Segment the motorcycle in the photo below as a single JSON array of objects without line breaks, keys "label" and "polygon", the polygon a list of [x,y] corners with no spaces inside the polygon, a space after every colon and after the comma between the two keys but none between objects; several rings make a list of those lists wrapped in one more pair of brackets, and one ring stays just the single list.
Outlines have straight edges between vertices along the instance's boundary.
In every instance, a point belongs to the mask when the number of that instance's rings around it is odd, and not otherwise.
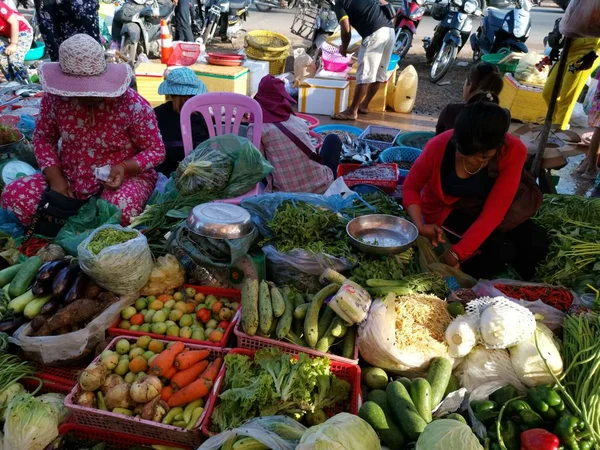
[{"label": "motorcycle", "polygon": [[[168,8],[160,8],[157,0],[145,2],[141,0],[133,0],[134,4],[138,5],[143,4],[143,8],[122,25],[121,34],[121,53],[128,59],[130,64],[134,66],[139,54],[144,53],[150,57],[160,58],[160,21],[163,19],[170,23],[175,11],[175,5],[173,4]],[[126,8],[132,2],[128,1],[122,8]]]},{"label": "motorcycle", "polygon": [[334,5],[333,1],[324,1],[320,6],[320,10],[315,21],[313,37],[312,38],[312,44],[310,48],[314,52],[319,49],[326,40],[340,29],[339,23],[336,15],[333,9]]},{"label": "motorcycle", "polygon": [[205,17],[202,32],[203,43],[207,44],[213,39],[217,29],[220,25],[221,18],[222,14],[228,14],[227,32],[227,36],[232,36],[241,30],[242,22],[247,20],[248,12],[251,2],[250,0],[227,1],[219,0],[209,0],[208,7]]},{"label": "motorcycle", "polygon": [[531,22],[530,11],[532,6],[529,0],[515,0],[515,7],[508,10],[502,10],[490,7],[487,8],[480,25],[476,33],[470,36],[470,43],[473,50],[473,61],[479,61],[482,55],[493,53],[497,53],[502,49],[508,49],[509,52],[518,52],[527,53],[528,49],[525,43],[529,36],[531,31]]},{"label": "motorcycle", "polygon": [[402,0],[400,7],[397,9],[394,21],[395,39],[394,53],[398,54],[403,59],[412,45],[413,38],[416,33],[418,25],[423,17],[426,10],[424,6],[426,0]]},{"label": "motorcycle", "polygon": [[433,38],[426,37],[423,41],[427,59],[432,64],[429,77],[431,82],[437,82],[445,76],[454,63],[459,52],[469,39],[473,26],[473,15],[481,15],[478,0],[452,0],[447,4],[435,3],[431,10],[432,17],[440,22],[435,28]]},{"label": "motorcycle", "polygon": [[254,5],[258,11],[263,12],[270,12],[273,8],[278,9],[292,9],[304,2],[303,0],[255,0]]}]

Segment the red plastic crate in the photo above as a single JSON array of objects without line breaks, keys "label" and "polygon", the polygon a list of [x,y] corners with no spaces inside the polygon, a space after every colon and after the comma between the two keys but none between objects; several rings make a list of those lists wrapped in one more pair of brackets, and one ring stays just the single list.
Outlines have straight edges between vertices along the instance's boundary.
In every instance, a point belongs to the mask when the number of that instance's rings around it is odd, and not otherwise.
[{"label": "red plastic crate", "polygon": [[[124,432],[138,436],[145,436],[152,439],[170,441],[177,444],[197,447],[203,440],[201,429],[204,421],[208,416],[207,411],[214,408],[213,404],[216,399],[217,388],[220,383],[217,379],[205,403],[204,410],[195,427],[191,431],[183,428],[119,414],[94,408],[90,408],[75,404],[74,399],[80,392],[78,384],[73,388],[65,400],[65,406],[72,412],[72,421],[78,424],[110,431]],[[185,344],[191,349],[203,349],[211,351],[208,360],[213,360],[217,357],[224,357],[231,350],[192,344]],[[133,343],[138,339],[130,336],[119,336],[114,338],[105,350],[113,349],[120,339],[126,339]],[[169,340],[158,339],[167,345]],[[100,355],[93,361],[97,363],[100,359]]]},{"label": "red plastic crate", "polygon": [[343,177],[346,185],[350,187],[360,184],[369,184],[378,187],[387,193],[391,193],[395,190],[398,180],[398,168],[396,163],[377,163],[373,166],[383,166],[388,167],[393,171],[394,177],[387,180],[365,179],[347,179],[345,175],[361,167],[361,164],[338,164],[337,177]]},{"label": "red plastic crate", "polygon": [[[218,347],[222,348],[226,347],[228,340],[240,316],[241,307],[237,311],[229,325],[225,331],[220,342],[200,341],[192,339],[149,333],[138,331],[125,330],[117,327],[122,318],[119,317],[113,325],[107,330],[109,335],[114,336],[134,336],[138,337],[146,335],[156,339],[162,339],[170,341],[181,341],[181,342],[212,347]],[[197,293],[201,293],[205,295],[214,295],[218,297],[223,297],[240,302],[241,305],[241,291],[234,289],[186,285],[185,288],[190,287],[196,289]]]},{"label": "red plastic crate", "polygon": [[350,359],[330,353],[325,353],[309,348],[303,347],[279,340],[257,336],[251,336],[245,333],[240,329],[241,325],[241,321],[236,324],[234,329],[234,333],[237,337],[237,343],[238,347],[245,349],[255,350],[266,347],[274,347],[278,348],[283,352],[296,355],[300,353],[304,353],[316,357],[326,357],[331,360],[340,362],[351,365],[357,365],[359,357],[358,354],[359,352],[357,343],[355,343],[353,359]]},{"label": "red plastic crate", "polygon": [[40,364],[36,364],[37,369],[38,371],[35,376],[43,380],[59,384],[65,385],[71,388],[77,384],[78,377],[80,372],[85,369],[85,366],[77,367],[53,367]]},{"label": "red plastic crate", "polygon": [[[361,382],[361,371],[359,365],[352,365],[337,361],[330,361],[330,371],[337,377],[343,380],[347,381],[351,384],[350,401],[346,408],[339,406],[331,410],[332,415],[342,412],[347,412],[357,415],[359,409],[362,404],[362,396],[360,384]],[[226,364],[224,363],[213,388],[213,393],[216,399],[205,409],[206,419],[202,426],[202,432],[207,438],[215,434],[210,431],[211,417],[213,412],[218,402],[218,396],[221,391],[222,384],[224,380],[226,372]],[[234,348],[228,354],[237,354],[246,355],[253,358],[256,350]],[[284,353],[294,355],[284,349],[280,349]]]},{"label": "red plastic crate", "polygon": [[[65,435],[69,433],[73,433],[77,439],[93,439],[102,441],[114,447],[125,449],[129,449],[135,446],[142,446],[161,445],[169,447],[174,447],[173,443],[118,432],[113,432],[91,427],[84,426],[76,423],[64,423],[59,429],[59,435]],[[178,446],[183,450],[193,450],[192,446]]]},{"label": "red plastic crate", "polygon": [[[63,384],[45,380],[41,380],[42,382],[42,386],[39,390],[36,395],[48,393],[57,393],[67,395],[71,392],[72,387]],[[30,378],[23,378],[18,382],[25,387],[27,391],[32,392],[38,388],[40,381]]]}]

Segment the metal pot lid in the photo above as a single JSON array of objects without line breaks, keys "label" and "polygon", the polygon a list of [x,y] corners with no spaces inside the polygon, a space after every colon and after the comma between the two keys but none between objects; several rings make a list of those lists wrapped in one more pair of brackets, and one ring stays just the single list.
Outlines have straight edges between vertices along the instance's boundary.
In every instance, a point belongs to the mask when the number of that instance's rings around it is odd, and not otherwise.
[{"label": "metal pot lid", "polygon": [[254,229],[250,214],[244,208],[232,204],[212,202],[199,205],[193,208],[189,214],[186,222],[189,229],[193,232],[201,236],[219,239],[235,239],[244,237],[251,233]]}]

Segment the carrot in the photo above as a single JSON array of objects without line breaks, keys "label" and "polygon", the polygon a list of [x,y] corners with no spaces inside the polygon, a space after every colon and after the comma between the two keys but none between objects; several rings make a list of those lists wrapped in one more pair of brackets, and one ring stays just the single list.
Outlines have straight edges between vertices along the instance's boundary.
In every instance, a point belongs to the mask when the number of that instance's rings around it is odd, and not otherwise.
[{"label": "carrot", "polygon": [[189,351],[180,353],[176,358],[174,365],[180,370],[184,370],[207,358],[210,354],[208,350],[197,350],[193,351]]},{"label": "carrot", "polygon": [[171,346],[164,350],[155,357],[150,366],[150,372],[158,376],[162,376],[168,373],[169,369],[173,366],[176,356],[183,351],[185,347],[184,343],[180,341],[176,341]]},{"label": "carrot", "polygon": [[208,361],[204,360],[205,361],[200,361],[185,370],[178,372],[171,380],[171,384],[175,391],[179,390],[185,387],[195,381],[206,369],[208,365]]},{"label": "carrot", "polygon": [[174,391],[172,387],[170,386],[165,386],[161,391],[160,396],[161,400],[165,401],[165,402],[173,395]]},{"label": "carrot", "polygon": [[211,382],[213,385],[215,381],[221,367],[223,359],[219,357],[215,359],[201,375],[201,379],[203,379]]},{"label": "carrot", "polygon": [[168,399],[167,403],[169,407],[181,406],[202,398],[207,396],[209,394],[210,384],[207,380],[202,379],[198,379],[184,388],[176,392]]},{"label": "carrot", "polygon": [[178,369],[174,366],[173,366],[162,376],[167,379],[171,379],[178,371]]}]

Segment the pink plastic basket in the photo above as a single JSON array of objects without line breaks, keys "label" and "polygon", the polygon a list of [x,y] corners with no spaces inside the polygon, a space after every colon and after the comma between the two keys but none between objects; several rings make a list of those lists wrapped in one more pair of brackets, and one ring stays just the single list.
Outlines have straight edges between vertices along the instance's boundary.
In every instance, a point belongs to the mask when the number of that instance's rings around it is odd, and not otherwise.
[{"label": "pink plastic basket", "polygon": [[[342,405],[336,405],[336,407],[326,411],[331,416],[341,412],[348,412],[356,415],[362,403],[362,396],[360,383],[361,381],[361,371],[359,365],[352,365],[337,361],[330,361],[330,371],[337,377],[349,382],[351,385],[350,399],[349,403]],[[208,406],[205,411],[207,417],[202,426],[202,432],[206,438],[216,434],[210,430],[211,424],[211,416],[218,402],[218,396],[221,392],[222,384],[224,380],[226,371],[226,366],[224,363],[214,386],[213,393],[216,389],[216,394],[215,401]],[[230,351],[230,354],[237,354],[246,355],[253,358],[255,350],[236,348]],[[295,355],[296,354],[282,349],[284,353]]]},{"label": "pink plastic basket", "polygon": [[[187,343],[198,345],[203,345],[209,347],[225,347],[237,321],[239,320],[241,308],[236,313],[234,317],[225,331],[220,342],[202,341],[191,339],[143,332],[127,330],[118,328],[118,325],[121,320],[120,318],[107,330],[109,335],[113,336],[117,336],[121,335],[138,337],[146,335],[150,336],[155,339],[162,339],[172,341],[181,341]],[[234,300],[241,301],[241,292],[236,289],[231,289],[201,286],[186,285],[185,287],[192,287],[199,293],[207,295],[214,295],[218,297],[223,297]]]},{"label": "pink plastic basket", "polygon": [[348,187],[352,187],[358,184],[369,184],[378,187],[388,194],[394,192],[398,181],[398,169],[396,163],[388,163],[390,164],[378,163],[374,165],[389,167],[394,175],[393,178],[387,179],[372,179],[366,178],[362,179],[356,178],[351,178],[347,177],[347,174],[351,173],[361,167],[361,164],[354,164],[349,163],[345,164],[338,164],[337,177],[343,177],[345,182]]},{"label": "pink plastic basket", "polygon": [[[73,388],[65,400],[65,406],[72,412],[72,421],[82,425],[112,431],[128,433],[133,435],[195,447],[204,441],[200,429],[208,415],[207,411],[214,409],[213,405],[220,384],[217,380],[210,393],[204,407],[205,408],[195,427],[191,430],[128,416],[78,405],[74,402],[74,398],[81,392],[78,384]],[[186,344],[191,350],[204,349],[210,351],[209,360],[225,356],[231,350],[198,345]],[[126,339],[133,343],[138,339],[128,336],[118,336],[113,339],[106,349],[113,349],[120,339]],[[93,361],[98,363],[100,355]],[[170,341],[162,340],[166,345]]]},{"label": "pink plastic basket", "polygon": [[323,67],[326,71],[337,72],[342,72],[346,70],[352,60],[352,55],[342,56],[339,52],[338,48],[329,44],[325,42],[321,47],[322,53]]},{"label": "pink plastic basket", "polygon": [[200,54],[201,50],[201,45],[196,43],[178,43],[175,47],[172,54],[169,59],[167,63],[168,66],[189,66],[195,64]]},{"label": "pink plastic basket", "polygon": [[286,353],[297,355],[300,353],[305,353],[314,357],[326,357],[333,361],[338,361],[345,364],[352,365],[358,365],[358,345],[355,343],[353,359],[350,359],[330,353],[325,353],[309,348],[302,347],[289,343],[273,339],[256,336],[249,336],[240,329],[241,325],[241,321],[236,324],[234,329],[234,333],[237,337],[237,346],[244,349],[255,350],[266,347],[275,347]]}]

